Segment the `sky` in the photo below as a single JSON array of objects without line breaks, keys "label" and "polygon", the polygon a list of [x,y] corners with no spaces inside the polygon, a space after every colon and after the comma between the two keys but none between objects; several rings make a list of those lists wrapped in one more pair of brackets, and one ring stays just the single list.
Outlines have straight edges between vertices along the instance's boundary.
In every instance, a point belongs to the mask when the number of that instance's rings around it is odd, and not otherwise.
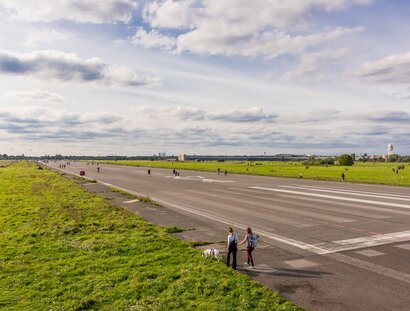
[{"label": "sky", "polygon": [[0,0],[0,153],[34,155],[54,154],[77,155],[150,155],[162,152],[177,154],[249,155],[282,153],[335,155],[345,153],[380,155],[387,153],[387,145],[391,143],[398,154],[410,154],[410,2],[404,0],[105,0]]}]

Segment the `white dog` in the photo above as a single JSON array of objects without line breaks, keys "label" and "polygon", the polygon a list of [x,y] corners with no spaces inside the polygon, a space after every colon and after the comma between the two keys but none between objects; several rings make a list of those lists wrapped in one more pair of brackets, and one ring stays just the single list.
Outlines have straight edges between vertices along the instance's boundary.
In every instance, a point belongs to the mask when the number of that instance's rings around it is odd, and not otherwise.
[{"label": "white dog", "polygon": [[209,257],[212,261],[212,258],[215,258],[219,263],[220,259],[220,255],[219,250],[215,249],[208,249],[204,250],[202,257],[207,258]]}]

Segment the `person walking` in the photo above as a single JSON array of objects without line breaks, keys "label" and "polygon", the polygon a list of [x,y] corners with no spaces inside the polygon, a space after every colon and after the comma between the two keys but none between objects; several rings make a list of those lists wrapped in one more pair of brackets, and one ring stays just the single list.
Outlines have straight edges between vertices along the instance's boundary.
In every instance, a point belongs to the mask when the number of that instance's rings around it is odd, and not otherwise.
[{"label": "person walking", "polygon": [[252,243],[253,234],[251,229],[249,226],[246,230],[246,235],[243,241],[237,244],[240,245],[246,242],[247,244],[246,248],[247,256],[247,263],[245,263],[246,267],[247,265],[249,269],[253,269],[254,267],[254,263],[252,255],[252,251],[254,250],[254,247]]},{"label": "person walking", "polygon": [[342,181],[346,180],[345,179],[345,175],[343,171],[341,177],[342,177]]},{"label": "person walking", "polygon": [[226,264],[227,264],[228,268],[230,264],[230,259],[231,253],[233,258],[232,261],[232,268],[236,270],[237,264],[237,248],[238,240],[237,236],[233,231],[232,227],[229,227],[228,230],[227,247],[228,251]]}]

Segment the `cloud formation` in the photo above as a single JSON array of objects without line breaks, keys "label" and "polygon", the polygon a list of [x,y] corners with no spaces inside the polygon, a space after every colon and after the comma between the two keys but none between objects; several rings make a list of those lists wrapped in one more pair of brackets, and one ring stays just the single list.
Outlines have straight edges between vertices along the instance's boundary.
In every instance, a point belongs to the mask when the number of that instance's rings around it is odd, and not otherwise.
[{"label": "cloud formation", "polygon": [[64,102],[65,98],[62,96],[58,94],[42,90],[36,89],[30,89],[32,90],[20,91],[10,91],[5,94],[7,98],[8,97],[11,98],[15,98],[23,100],[33,101],[34,100],[56,102]]},{"label": "cloud formation", "polygon": [[[352,5],[365,5],[371,3],[371,0],[306,0],[302,1],[260,0],[251,1],[243,0],[237,0],[233,6],[231,0],[184,0],[180,1],[167,0],[163,1],[152,1],[146,4],[143,11],[144,20],[153,30],[144,33],[140,28],[133,40],[134,43],[145,47],[158,47],[167,50],[175,44],[175,51],[179,53],[188,52],[199,54],[214,54],[248,56],[262,56],[271,58],[288,53],[299,53],[308,48],[339,37],[361,31],[361,27],[348,28],[344,27],[338,27],[318,32],[307,32],[309,18],[317,11],[333,12]],[[173,38],[166,36],[160,32],[164,30],[174,30],[175,34]],[[165,40],[171,44],[159,44]],[[144,40],[135,40],[143,35]]]},{"label": "cloud formation", "polygon": [[410,74],[410,51],[409,53],[399,54],[392,55],[382,59],[372,62],[364,64],[355,69],[350,72],[352,76],[356,77],[370,83],[391,84],[410,84],[409,78]]},{"label": "cloud formation", "polygon": [[123,22],[128,23],[131,19],[134,12],[137,7],[136,1],[128,0],[106,0],[102,1],[96,0],[60,0],[57,2],[51,2],[48,0],[0,0],[0,13],[2,8],[9,17],[27,22],[47,22],[59,20],[67,20],[79,23],[102,23]]},{"label": "cloud formation", "polygon": [[22,45],[28,47],[34,47],[41,46],[45,44],[51,44],[57,42],[65,41],[73,37],[72,33],[66,31],[62,31],[54,29],[41,29],[28,33]]},{"label": "cloud formation", "polygon": [[128,68],[104,63],[100,58],[84,59],[79,58],[76,54],[53,50],[42,50],[25,54],[0,52],[0,74],[9,74],[22,76],[42,80],[51,80],[61,82],[91,83],[98,85],[111,86],[134,87],[155,83],[156,79],[144,78]]},{"label": "cloud formation", "polygon": [[135,44],[141,46],[145,48],[158,48],[169,51],[174,49],[176,46],[176,40],[175,38],[163,35],[156,30],[151,30],[150,32],[146,32],[143,28],[139,28],[134,36],[133,35],[132,42]]},{"label": "cloud formation", "polygon": [[56,143],[61,139],[70,141],[81,140],[91,140],[100,137],[114,137],[122,134],[122,131],[118,131],[116,124],[123,119],[117,115],[106,113],[91,113],[82,115],[65,111],[40,109],[39,108],[22,111],[10,111],[6,110],[0,111],[0,129],[9,134],[13,134],[25,140],[55,140]]},{"label": "cloud formation", "polygon": [[[392,143],[403,148],[410,143],[410,138],[407,134],[410,130],[410,114],[400,110],[384,111],[375,111],[369,114],[362,111],[346,111],[330,110],[296,114],[291,111],[278,114],[264,112],[259,107],[229,112],[207,111],[190,107],[175,109],[171,107],[158,108],[140,107],[125,117],[110,113],[86,113],[82,115],[61,110],[33,109],[29,111],[0,110],[0,136],[7,136],[18,140],[46,142],[57,144],[71,142],[87,142],[89,146],[98,149],[103,145],[110,150],[130,142],[139,148],[144,146],[152,150],[156,144],[160,149],[164,145],[173,152],[194,150],[205,153],[210,151],[225,153],[229,150],[238,150],[246,148],[254,153],[265,151],[290,152],[298,150],[315,153],[326,150],[330,154],[344,151],[369,153],[378,148],[383,152],[387,143]],[[135,150],[132,154],[139,153]]]},{"label": "cloud formation", "polygon": [[314,82],[320,81],[328,77],[331,72],[334,65],[340,63],[347,55],[347,48],[341,48],[336,50],[330,50],[328,49],[323,51],[311,53],[306,53],[301,55],[299,64],[296,65],[292,70],[285,72],[281,78],[282,81]]}]

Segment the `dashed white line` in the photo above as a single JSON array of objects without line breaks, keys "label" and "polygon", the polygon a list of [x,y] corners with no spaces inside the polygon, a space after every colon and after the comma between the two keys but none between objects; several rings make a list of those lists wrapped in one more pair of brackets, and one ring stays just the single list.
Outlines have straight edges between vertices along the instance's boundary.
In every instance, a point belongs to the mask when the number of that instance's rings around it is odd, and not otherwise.
[{"label": "dashed white line", "polygon": [[332,190],[328,190],[310,187],[306,188],[306,187],[286,186],[281,186],[279,187],[297,189],[305,190],[309,190],[319,192],[337,193],[340,194],[347,194],[355,196],[369,197],[376,198],[393,199],[391,200],[409,201],[410,203],[410,198],[406,197],[400,197],[383,195],[372,193],[357,193],[353,191],[346,191]]},{"label": "dashed white line", "polygon": [[306,196],[326,198],[331,199],[347,201],[354,202],[366,203],[370,204],[387,206],[403,208],[410,209],[410,205],[389,202],[385,202],[370,200],[352,198],[339,196],[328,195],[324,195],[315,193],[311,193],[281,189],[270,188],[254,186],[251,186],[250,189],[269,191],[275,192],[284,193],[296,194]]}]

